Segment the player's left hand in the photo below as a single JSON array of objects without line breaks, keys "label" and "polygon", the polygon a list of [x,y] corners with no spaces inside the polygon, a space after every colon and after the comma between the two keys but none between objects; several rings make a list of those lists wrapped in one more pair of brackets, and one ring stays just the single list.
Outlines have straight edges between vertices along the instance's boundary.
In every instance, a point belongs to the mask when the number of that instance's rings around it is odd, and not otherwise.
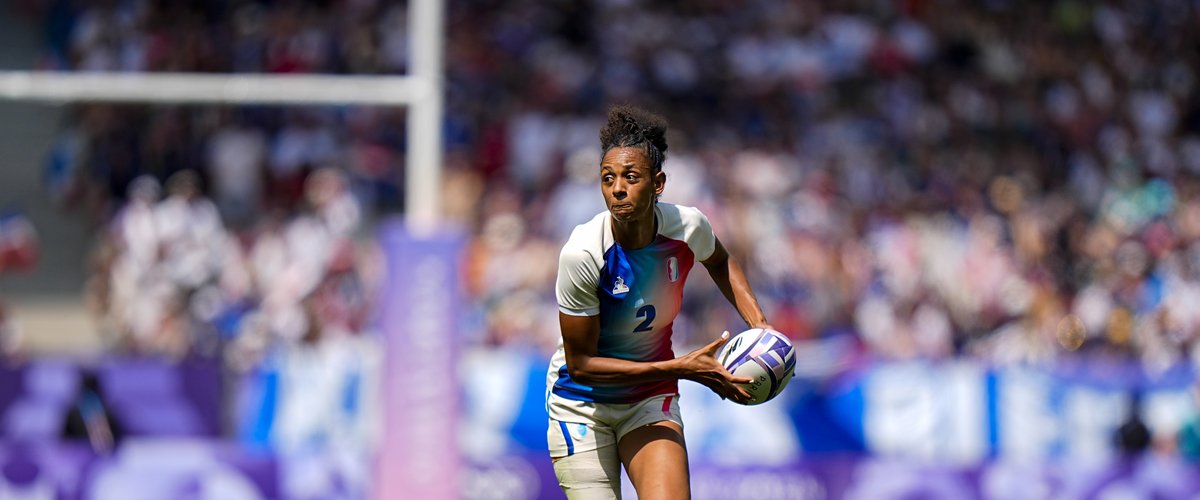
[{"label": "player's left hand", "polygon": [[716,360],[716,354],[731,336],[727,330],[720,337],[704,347],[698,349],[679,359],[684,373],[684,378],[698,382],[708,387],[724,399],[732,399],[740,403],[744,403],[750,400],[751,396],[749,392],[737,384],[747,384],[753,380],[747,377],[736,377],[729,372]]}]

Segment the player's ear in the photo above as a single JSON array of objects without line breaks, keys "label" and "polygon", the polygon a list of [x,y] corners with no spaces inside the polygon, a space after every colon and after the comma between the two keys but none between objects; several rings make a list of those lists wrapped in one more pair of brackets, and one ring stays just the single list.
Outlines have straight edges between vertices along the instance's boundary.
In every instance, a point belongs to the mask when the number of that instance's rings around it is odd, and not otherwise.
[{"label": "player's ear", "polygon": [[666,175],[661,169],[654,176],[654,185],[656,198],[661,196],[665,189]]}]

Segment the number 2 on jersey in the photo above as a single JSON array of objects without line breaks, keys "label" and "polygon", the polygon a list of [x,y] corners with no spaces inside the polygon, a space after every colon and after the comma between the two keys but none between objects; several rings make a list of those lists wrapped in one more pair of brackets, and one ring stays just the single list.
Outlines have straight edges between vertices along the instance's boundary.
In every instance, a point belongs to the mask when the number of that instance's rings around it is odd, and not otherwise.
[{"label": "number 2 on jersey", "polygon": [[655,306],[647,304],[638,309],[636,317],[639,318],[645,318],[632,332],[640,332],[649,331],[652,329],[651,325],[656,316]]}]

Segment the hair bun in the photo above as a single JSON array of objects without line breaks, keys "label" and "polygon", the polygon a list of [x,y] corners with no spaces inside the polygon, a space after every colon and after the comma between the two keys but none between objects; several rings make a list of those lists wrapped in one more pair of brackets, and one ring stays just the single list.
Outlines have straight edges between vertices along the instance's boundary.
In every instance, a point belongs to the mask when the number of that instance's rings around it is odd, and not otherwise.
[{"label": "hair bun", "polygon": [[614,147],[624,147],[645,146],[654,168],[660,170],[668,147],[665,136],[668,122],[662,116],[636,107],[625,105],[617,105],[609,109],[607,124],[600,130],[601,147],[605,152]]}]

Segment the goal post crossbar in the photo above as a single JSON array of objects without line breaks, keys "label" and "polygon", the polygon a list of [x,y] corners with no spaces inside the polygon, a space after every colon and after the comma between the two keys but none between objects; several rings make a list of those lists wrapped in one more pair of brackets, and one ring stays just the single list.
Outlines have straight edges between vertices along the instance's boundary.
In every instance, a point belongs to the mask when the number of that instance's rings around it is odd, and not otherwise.
[{"label": "goal post crossbar", "polygon": [[0,71],[0,99],[57,102],[101,102],[185,104],[356,105],[406,106],[429,97],[434,89],[430,82],[410,76],[377,76],[163,73],[61,72],[34,71]]}]

